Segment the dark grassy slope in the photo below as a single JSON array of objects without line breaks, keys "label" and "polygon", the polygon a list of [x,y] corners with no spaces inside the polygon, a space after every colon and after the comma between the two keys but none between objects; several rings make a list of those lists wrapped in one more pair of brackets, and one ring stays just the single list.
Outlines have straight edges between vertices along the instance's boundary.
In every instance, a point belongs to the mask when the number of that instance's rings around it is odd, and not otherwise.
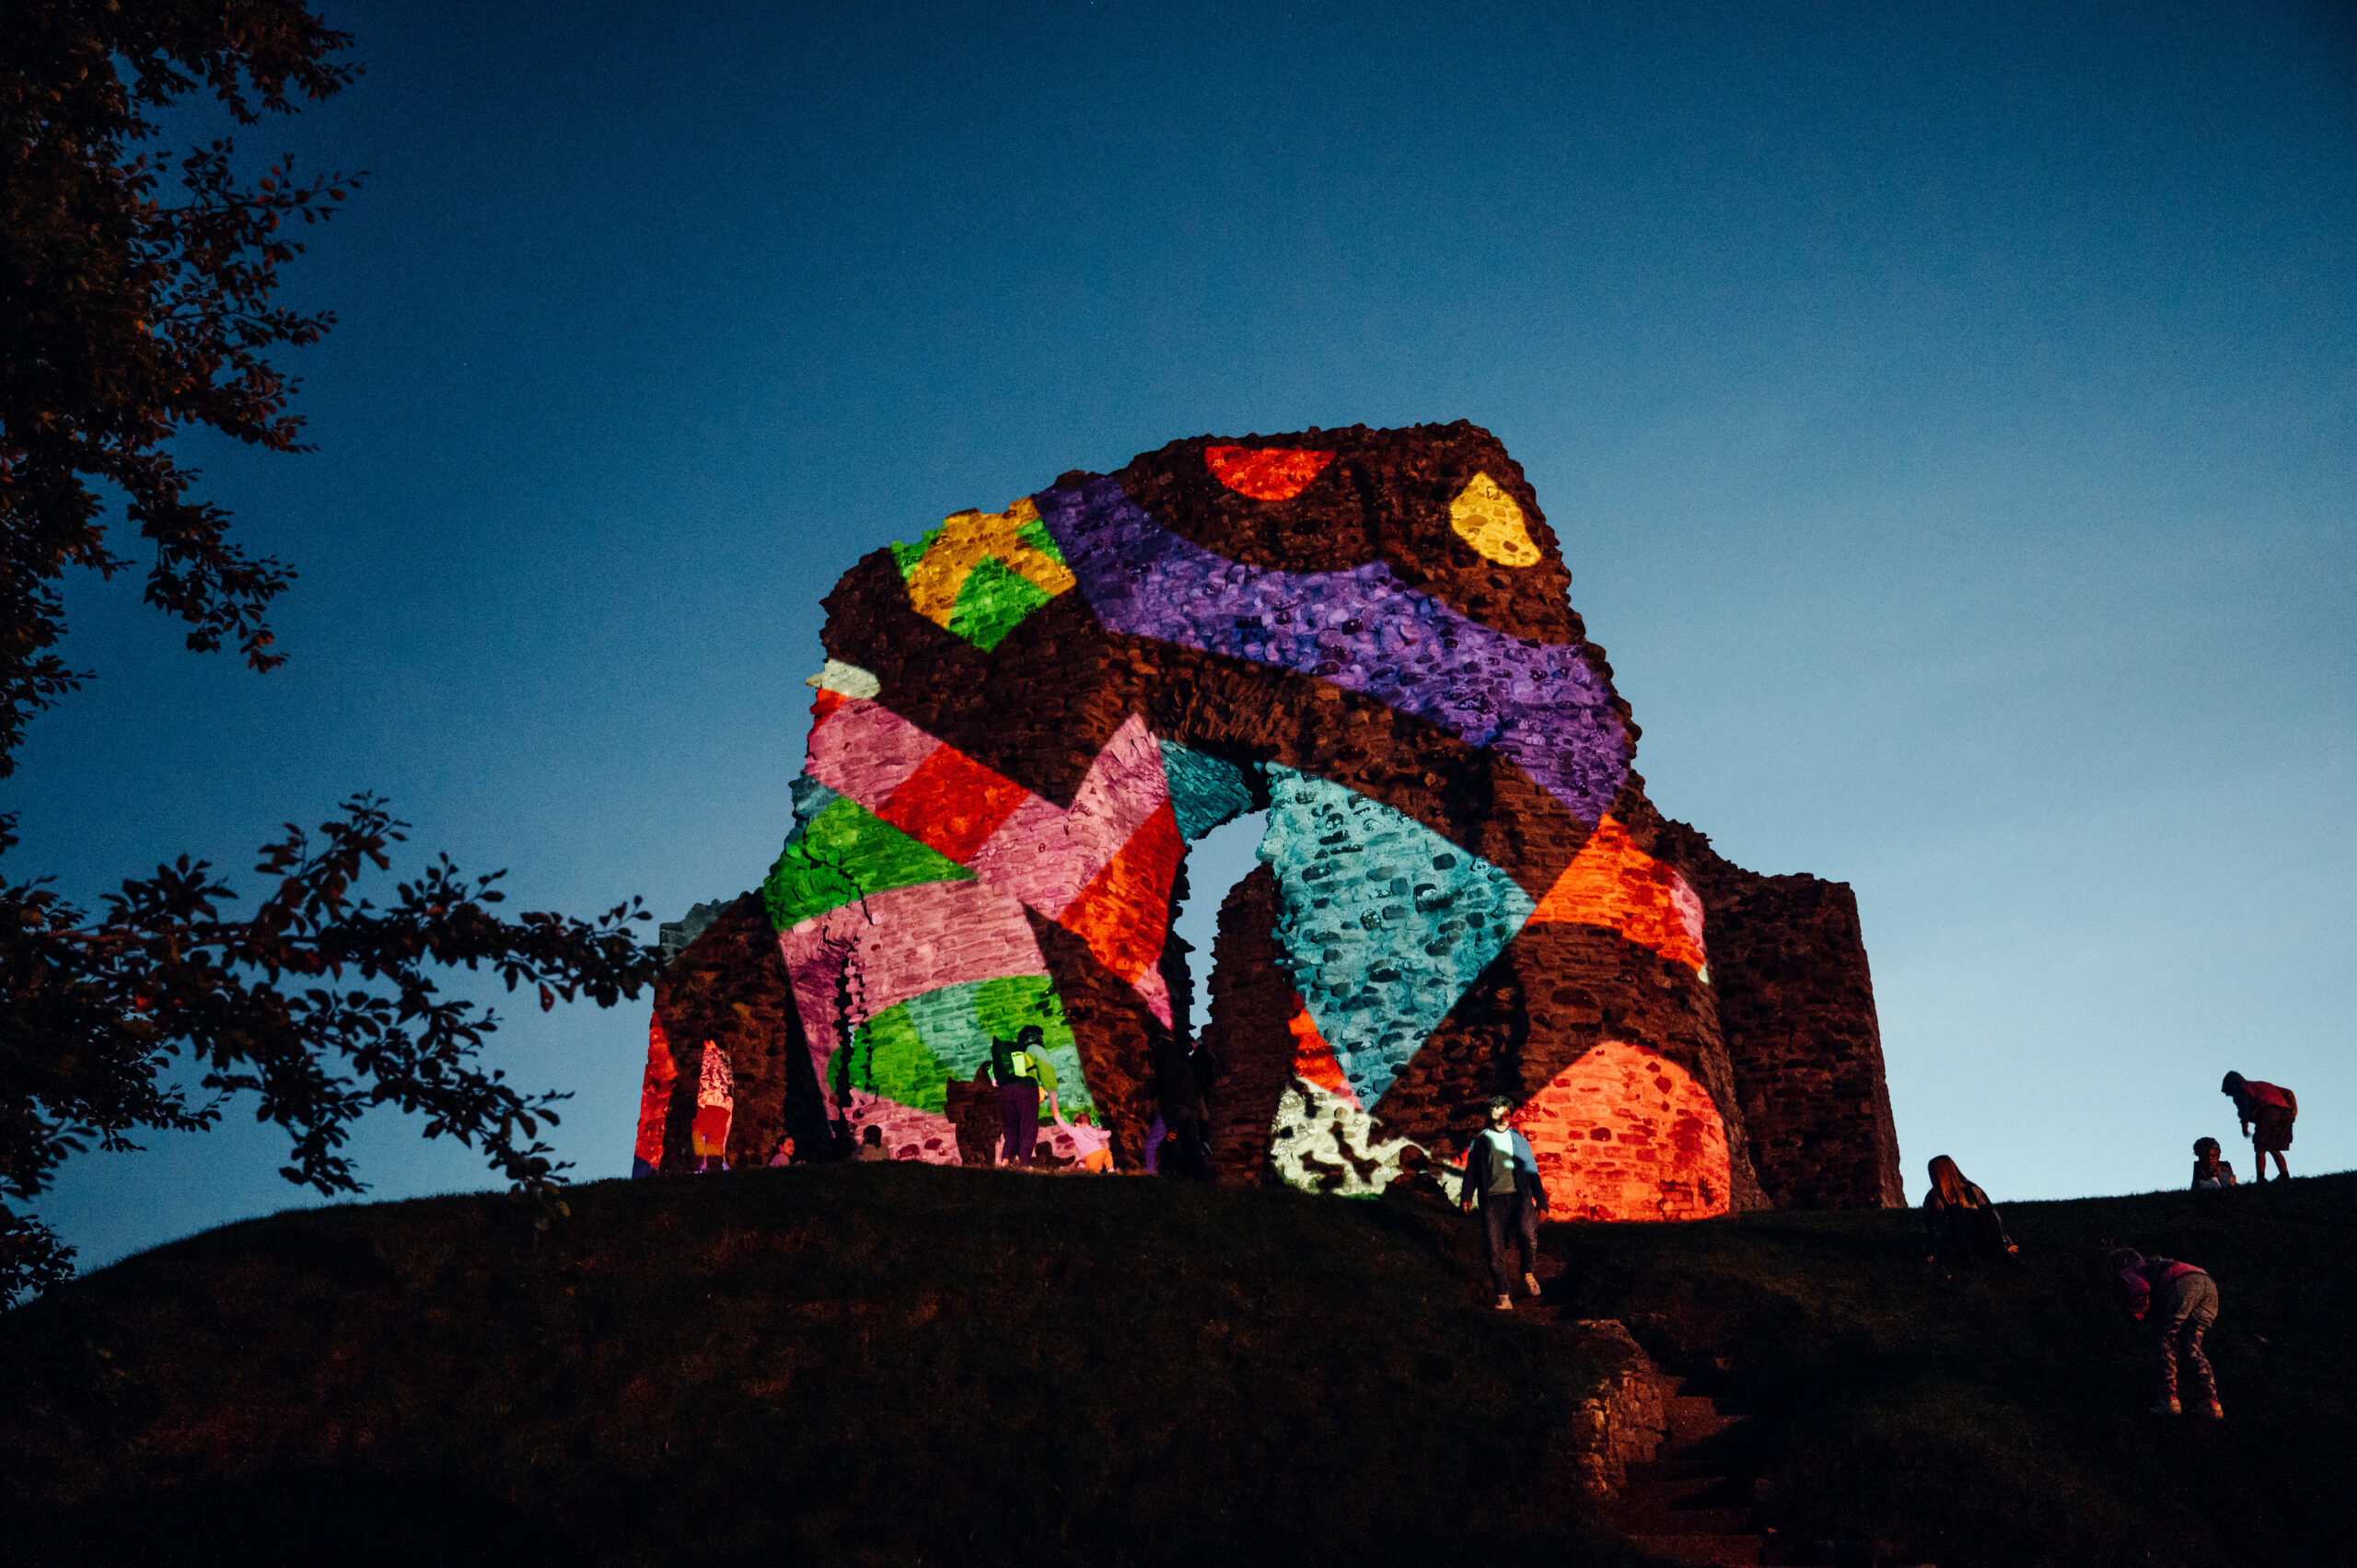
[{"label": "dark grassy slope", "polygon": [[[2357,1174],[2222,1193],[2178,1193],[2008,1206],[2005,1213],[2022,1258],[1944,1283],[1922,1263],[1920,1224],[1911,1213],[1771,1214],[1689,1226],[1560,1227],[1552,1240],[1572,1261],[1577,1310],[1627,1318],[1660,1357],[1727,1362],[1714,1388],[1757,1413],[1769,1445],[1767,1518],[1790,1540],[1837,1540],[1844,1562],[2030,1564],[2321,1565],[2357,1562],[2357,1368],[2348,1322],[2357,1294]],[[2223,1423],[2144,1415],[2153,1387],[2152,1335],[2116,1310],[2101,1255],[2106,1240],[2199,1263],[2217,1279],[2223,1307],[2208,1344],[2229,1419]]]},{"label": "dark grassy slope", "polygon": [[19,1550],[55,1561],[122,1560],[210,1541],[229,1561],[434,1562],[455,1553],[523,1562],[1121,1563],[1376,1561],[1469,1549],[1596,1564],[1634,1559],[1572,1521],[1565,1468],[1548,1452],[1594,1375],[1555,1330],[1483,1311],[1458,1272],[1461,1229],[1435,1204],[1372,1204],[1142,1180],[1054,1179],[900,1166],[855,1166],[586,1187],[537,1247],[528,1212],[503,1197],[457,1198],[290,1214],[204,1234],[107,1269],[0,1322],[0,1463]]},{"label": "dark grassy slope", "polygon": [[[1587,1376],[1565,1332],[1481,1308],[1467,1222],[1430,1202],[1364,1203],[1140,1180],[1043,1179],[900,1166],[592,1185],[537,1248],[526,1210],[489,1196],[293,1214],[211,1232],[106,1270],[0,1323],[0,1500],[12,1561],[197,1561],[206,1540],[238,1562],[1162,1563],[1186,1562],[1625,1561],[1617,1545],[1581,1531],[1550,1450]],[[1771,1447],[1769,1518],[1789,1541],[1835,1540],[1843,1562],[2305,1567],[2348,1562],[2356,1386],[2342,1317],[2357,1285],[2350,1242],[2357,1176],[2263,1191],[2020,1205],[2008,1211],[2025,1260],[1944,1284],[1925,1271],[1910,1214],[1767,1214],[1686,1226],[1553,1226],[1573,1311],[1627,1318],[1665,1359],[1725,1360],[1715,1390],[1757,1411]],[[2202,1262],[2219,1278],[2224,1307],[2212,1343],[2230,1417],[2223,1426],[2146,1418],[2147,1342],[2114,1316],[2096,1248],[2107,1237]]]}]

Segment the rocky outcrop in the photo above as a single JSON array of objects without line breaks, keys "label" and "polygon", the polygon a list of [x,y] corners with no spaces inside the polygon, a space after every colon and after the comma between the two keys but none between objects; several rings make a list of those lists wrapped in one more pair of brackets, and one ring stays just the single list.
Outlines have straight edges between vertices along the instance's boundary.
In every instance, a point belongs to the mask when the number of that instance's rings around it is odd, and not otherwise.
[{"label": "rocky outcrop", "polygon": [[1583,1320],[1575,1324],[1585,1335],[1582,1349],[1602,1365],[1605,1375],[1596,1388],[1579,1402],[1567,1455],[1580,1488],[1591,1504],[1602,1508],[1624,1497],[1629,1468],[1654,1459],[1668,1433],[1666,1400],[1670,1383],[1619,1320]]}]

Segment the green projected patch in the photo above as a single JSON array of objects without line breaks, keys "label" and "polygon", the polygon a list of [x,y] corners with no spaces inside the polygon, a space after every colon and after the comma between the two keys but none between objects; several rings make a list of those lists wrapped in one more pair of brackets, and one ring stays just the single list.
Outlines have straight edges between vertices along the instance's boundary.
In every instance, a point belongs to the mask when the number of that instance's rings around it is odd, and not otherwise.
[{"label": "green projected patch", "polygon": [[958,591],[947,629],[987,652],[992,650],[1028,616],[1048,602],[1051,596],[993,555],[977,562]]},{"label": "green projected patch", "polygon": [[774,929],[784,931],[807,919],[882,890],[939,881],[971,879],[973,874],[843,796],[834,796],[791,836],[762,885],[763,899]]},{"label": "green projected patch", "polygon": [[927,1048],[905,1003],[887,1009],[862,1026],[853,1036],[849,1086],[918,1109],[946,1114],[947,1072],[941,1061]]}]

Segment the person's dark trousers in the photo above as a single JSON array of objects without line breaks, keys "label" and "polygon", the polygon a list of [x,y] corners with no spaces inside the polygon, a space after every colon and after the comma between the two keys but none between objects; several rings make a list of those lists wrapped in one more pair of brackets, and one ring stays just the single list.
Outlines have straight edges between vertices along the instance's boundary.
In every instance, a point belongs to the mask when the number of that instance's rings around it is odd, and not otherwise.
[{"label": "person's dark trousers", "polygon": [[[1535,1273],[1537,1260],[1537,1211],[1527,1194],[1518,1191],[1509,1194],[1483,1194],[1481,1203],[1488,1260],[1498,1295],[1510,1296],[1519,1273]],[[1518,1244],[1521,1268],[1515,1271],[1510,1262],[1511,1252]]]},{"label": "person's dark trousers", "polygon": [[1025,1163],[1032,1157],[1038,1133],[1039,1086],[1034,1080],[1020,1079],[999,1086],[1003,1118],[1004,1158],[1010,1163]]}]

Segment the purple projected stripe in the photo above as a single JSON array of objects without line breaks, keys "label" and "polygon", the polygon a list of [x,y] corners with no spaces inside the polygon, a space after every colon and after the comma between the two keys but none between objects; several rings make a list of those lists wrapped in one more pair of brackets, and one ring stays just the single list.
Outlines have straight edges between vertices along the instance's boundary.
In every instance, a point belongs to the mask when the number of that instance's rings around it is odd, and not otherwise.
[{"label": "purple projected stripe", "polygon": [[1256,567],[1213,554],[1159,526],[1109,477],[1074,489],[1044,491],[1032,498],[1097,614],[1108,628],[1312,675],[1370,696],[1507,757],[1587,823],[1599,821],[1617,795],[1628,771],[1631,748],[1606,686],[1574,647],[1515,638],[1407,587],[1382,562],[1334,573],[1291,573]]}]

